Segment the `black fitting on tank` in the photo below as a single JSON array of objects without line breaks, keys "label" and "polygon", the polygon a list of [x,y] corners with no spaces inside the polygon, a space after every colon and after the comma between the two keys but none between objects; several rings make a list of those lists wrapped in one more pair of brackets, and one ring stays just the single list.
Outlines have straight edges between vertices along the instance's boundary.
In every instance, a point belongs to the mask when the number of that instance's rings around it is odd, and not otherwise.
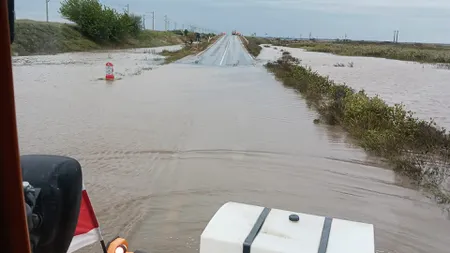
[{"label": "black fitting on tank", "polygon": [[299,221],[299,216],[296,214],[293,214],[289,215],[289,220],[293,222],[295,222]]}]

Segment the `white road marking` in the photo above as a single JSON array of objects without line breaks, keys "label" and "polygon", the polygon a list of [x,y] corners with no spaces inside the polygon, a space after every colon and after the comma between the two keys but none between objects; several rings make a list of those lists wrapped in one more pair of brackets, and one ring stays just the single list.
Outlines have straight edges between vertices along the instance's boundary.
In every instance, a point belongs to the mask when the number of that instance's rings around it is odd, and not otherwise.
[{"label": "white road marking", "polygon": [[220,65],[222,65],[224,60],[229,48],[230,42],[230,41],[229,39],[223,55],[221,60],[219,64]]}]

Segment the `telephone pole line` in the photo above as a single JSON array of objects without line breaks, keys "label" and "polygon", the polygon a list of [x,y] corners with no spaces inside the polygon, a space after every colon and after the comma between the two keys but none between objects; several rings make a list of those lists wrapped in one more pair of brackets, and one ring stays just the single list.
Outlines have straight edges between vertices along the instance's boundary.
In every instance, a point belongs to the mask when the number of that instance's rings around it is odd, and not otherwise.
[{"label": "telephone pole line", "polygon": [[398,43],[399,30],[398,32],[398,30],[394,30],[393,43]]},{"label": "telephone pole line", "polygon": [[45,0],[46,2],[46,22],[49,22],[49,11],[48,6],[49,8],[49,1],[51,0]]},{"label": "telephone pole line", "polygon": [[167,15],[164,16],[165,26],[165,31],[167,31],[167,24],[168,20]]},{"label": "telephone pole line", "polygon": [[152,30],[155,30],[155,13],[156,12],[152,11]]},{"label": "telephone pole line", "polygon": [[142,15],[142,27],[145,31],[145,15],[146,14]]}]

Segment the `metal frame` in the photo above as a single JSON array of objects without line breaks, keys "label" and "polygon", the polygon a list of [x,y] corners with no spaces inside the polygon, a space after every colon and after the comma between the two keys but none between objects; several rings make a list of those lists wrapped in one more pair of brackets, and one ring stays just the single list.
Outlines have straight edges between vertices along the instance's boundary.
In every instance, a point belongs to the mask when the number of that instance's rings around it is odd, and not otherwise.
[{"label": "metal frame", "polygon": [[0,18],[0,27],[1,31],[0,46],[0,75],[3,79],[0,85],[0,115],[1,119],[0,142],[0,189],[1,213],[0,217],[2,230],[6,232],[2,236],[2,251],[6,252],[25,253],[30,253],[29,236],[26,221],[22,183],[22,176],[20,167],[16,117],[12,66],[11,51],[11,42],[8,17],[8,7],[7,0],[1,1]]}]

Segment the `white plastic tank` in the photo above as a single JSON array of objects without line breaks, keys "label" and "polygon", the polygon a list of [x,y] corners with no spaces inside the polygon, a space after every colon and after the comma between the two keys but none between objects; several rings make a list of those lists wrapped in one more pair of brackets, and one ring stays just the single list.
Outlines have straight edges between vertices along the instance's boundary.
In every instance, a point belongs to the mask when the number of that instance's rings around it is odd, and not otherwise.
[{"label": "white plastic tank", "polygon": [[200,248],[200,253],[301,253],[375,253],[374,238],[374,228],[372,224],[351,221],[269,208],[232,202],[228,202],[219,209],[210,221],[201,235]]}]

